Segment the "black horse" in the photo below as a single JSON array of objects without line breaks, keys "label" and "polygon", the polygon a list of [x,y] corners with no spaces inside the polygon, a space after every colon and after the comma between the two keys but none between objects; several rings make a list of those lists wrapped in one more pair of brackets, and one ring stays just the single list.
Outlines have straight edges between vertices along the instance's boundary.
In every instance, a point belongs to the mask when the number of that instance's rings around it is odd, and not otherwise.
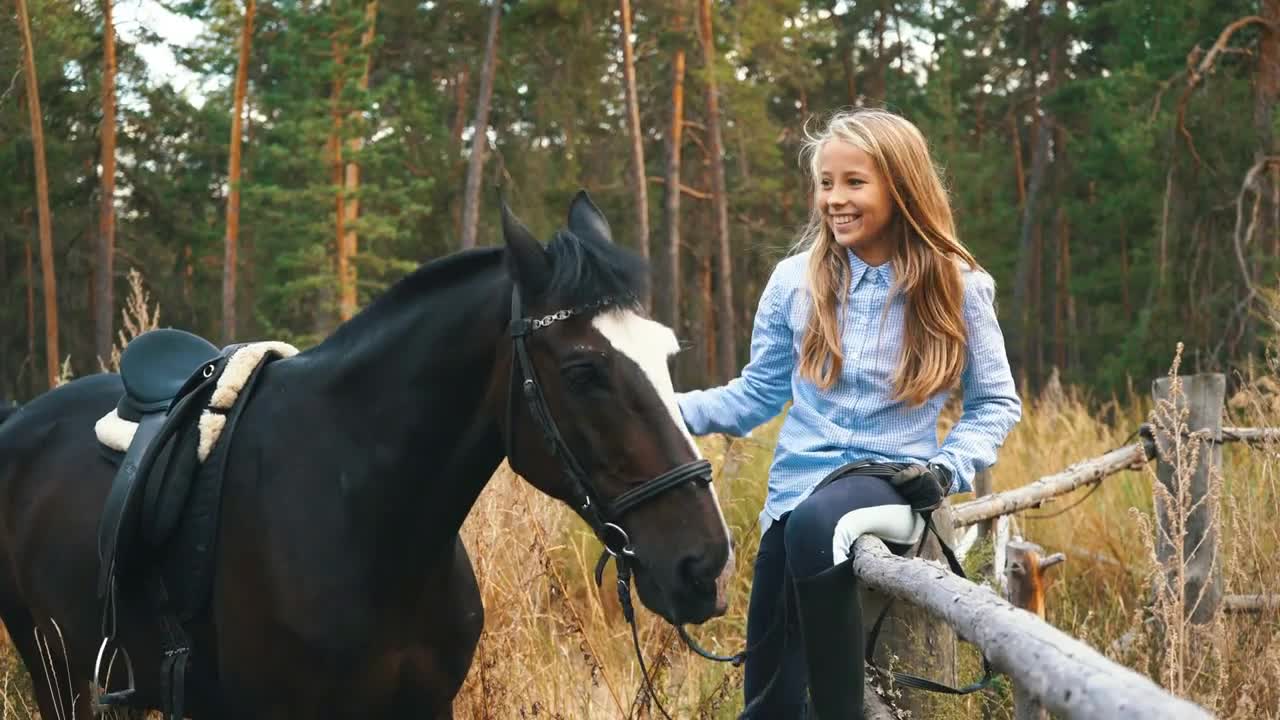
[{"label": "black horse", "polygon": [[[483,622],[483,608],[470,561],[458,534],[465,517],[505,455],[528,483],[574,507],[617,550],[631,557],[641,602],[672,623],[699,623],[724,612],[722,573],[732,566],[729,534],[708,476],[684,483],[699,454],[678,416],[667,362],[678,346],[671,330],[646,318],[635,304],[647,269],[636,256],[612,244],[608,223],[583,192],[571,204],[568,223],[545,248],[503,206],[504,247],[465,251],[428,264],[409,275],[314,349],[267,365],[231,439],[209,608],[188,627],[194,645],[185,707],[192,718],[451,718],[451,703],[468,671]],[[57,717],[32,629],[50,636],[55,668],[69,676],[76,718],[90,718],[89,686],[99,639],[101,603],[95,599],[97,525],[115,469],[101,455],[92,426],[115,406],[123,387],[117,375],[103,374],[81,378],[33,400],[0,428],[0,614],[34,679],[42,716]],[[134,658],[138,707],[160,707],[161,629],[154,615],[123,602],[118,637]]]}]

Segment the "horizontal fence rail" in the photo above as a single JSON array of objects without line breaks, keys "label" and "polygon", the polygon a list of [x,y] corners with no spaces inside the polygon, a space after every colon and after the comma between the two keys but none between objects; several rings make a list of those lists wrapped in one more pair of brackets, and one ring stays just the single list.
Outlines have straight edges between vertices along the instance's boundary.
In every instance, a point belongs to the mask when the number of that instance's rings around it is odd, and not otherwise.
[{"label": "horizontal fence rail", "polygon": [[987,495],[970,501],[951,506],[953,526],[959,528],[1038,506],[1046,500],[1099,481],[1110,475],[1123,470],[1141,467],[1150,459],[1147,449],[1139,442],[1109,452],[1099,457],[1074,464],[1062,472],[1047,476],[1017,488]]},{"label": "horizontal fence rail", "polygon": [[1026,611],[1014,607],[989,588],[975,584],[951,573],[946,567],[920,559],[894,556],[879,539],[863,535],[857,542],[852,566],[859,579],[871,587],[917,606],[942,619],[962,637],[978,646],[996,669],[1008,675],[1019,688],[1057,716],[1073,720],[1121,718],[1139,720],[1196,720],[1214,717],[1195,703],[1174,697],[1146,677],[1107,659],[1095,650]]},{"label": "horizontal fence rail", "polygon": [[[1076,463],[1056,474],[1044,477],[1017,488],[983,496],[973,500],[952,505],[953,527],[960,528],[1039,506],[1046,500],[1098,482],[1118,472],[1139,469],[1155,457],[1153,447],[1145,443],[1135,443],[1111,451],[1101,456]],[[1280,428],[1225,427],[1221,429],[1220,443],[1239,442],[1249,444],[1280,443]]]}]

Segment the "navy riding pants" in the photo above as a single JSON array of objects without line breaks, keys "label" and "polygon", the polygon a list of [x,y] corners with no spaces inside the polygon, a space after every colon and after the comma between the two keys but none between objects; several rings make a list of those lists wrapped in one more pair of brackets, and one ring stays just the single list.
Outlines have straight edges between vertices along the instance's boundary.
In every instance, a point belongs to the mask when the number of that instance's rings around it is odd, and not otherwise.
[{"label": "navy riding pants", "polygon": [[[747,624],[747,654],[744,677],[745,720],[795,719],[804,717],[807,694],[807,670],[791,588],[792,579],[809,577],[845,563],[860,529],[889,521],[889,528],[907,533],[902,523],[915,518],[904,500],[883,477],[852,475],[839,478],[820,488],[769,527],[762,539],[755,563]],[[913,538],[907,534],[895,538],[891,531],[885,542],[894,553],[906,553]],[[850,652],[861,654],[863,648],[850,648]]]}]

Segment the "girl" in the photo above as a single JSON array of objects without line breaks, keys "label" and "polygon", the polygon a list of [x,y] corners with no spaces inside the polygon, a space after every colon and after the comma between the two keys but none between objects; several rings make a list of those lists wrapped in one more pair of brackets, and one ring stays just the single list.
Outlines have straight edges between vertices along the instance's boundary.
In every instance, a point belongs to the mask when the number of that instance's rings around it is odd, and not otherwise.
[{"label": "girl", "polygon": [[[754,322],[749,363],[738,378],[721,387],[677,396],[684,420],[693,435],[716,432],[740,435],[778,414],[788,400],[793,402],[779,436],[760,522],[763,533],[755,565],[748,617],[744,718],[796,718],[805,716],[806,685],[811,703],[808,717],[833,720],[862,717],[863,637],[860,607],[848,553],[862,532],[883,537],[895,551],[904,552],[924,531],[919,511],[932,510],[948,493],[969,491],[974,473],[995,463],[996,452],[1022,413],[993,305],[994,284],[957,237],[949,202],[921,132],[906,119],[881,109],[837,113],[819,135],[808,137],[802,156],[810,165],[815,194],[811,218],[796,247],[804,250],[779,262],[762,294]],[[938,413],[957,382],[963,391],[963,414],[940,447],[936,441]],[[874,472],[844,467],[858,461],[880,463]],[[801,642],[783,640],[794,632],[797,620]],[[774,619],[789,606],[788,619]]]}]

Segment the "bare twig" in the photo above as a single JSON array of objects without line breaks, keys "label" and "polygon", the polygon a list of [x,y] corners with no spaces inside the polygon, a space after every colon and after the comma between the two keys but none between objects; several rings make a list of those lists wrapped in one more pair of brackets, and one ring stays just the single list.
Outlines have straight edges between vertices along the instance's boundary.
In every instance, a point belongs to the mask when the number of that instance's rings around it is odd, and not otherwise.
[{"label": "bare twig", "polygon": [[[697,189],[681,183],[680,188],[681,193],[688,196],[699,199],[706,200],[712,199],[713,195],[709,192]],[[666,185],[666,179],[659,176],[647,176],[648,181],[651,182]]]},{"label": "bare twig", "polygon": [[[1250,308],[1259,294],[1252,281],[1244,249],[1251,241],[1256,232],[1260,206],[1262,197],[1258,187],[1257,175],[1273,164],[1280,163],[1280,156],[1267,156],[1258,161],[1247,171],[1236,199],[1236,221],[1233,236],[1234,252],[1246,292],[1244,297],[1237,303],[1228,322],[1227,327],[1232,327]],[[1246,226],[1245,222],[1244,202],[1246,193],[1254,193],[1254,203]],[[1226,342],[1229,333],[1225,333],[1214,350],[1214,356],[1218,355]],[[1236,338],[1243,334],[1244,323],[1240,322],[1241,329]]]},{"label": "bare twig", "polygon": [[21,74],[22,68],[21,63],[15,70],[8,87],[3,94],[0,94],[0,106],[2,106],[4,102],[12,92],[16,86],[16,83]]},{"label": "bare twig", "polygon": [[1191,95],[1207,73],[1211,71],[1218,56],[1228,51],[1226,45],[1235,32],[1252,24],[1271,25],[1263,18],[1257,15],[1240,18],[1227,25],[1206,54],[1196,45],[1187,56],[1188,70],[1187,84],[1180,97],[1177,109],[1177,128],[1185,139],[1197,167],[1202,166],[1203,162],[1195,147],[1194,141],[1185,124],[1186,109]]}]

